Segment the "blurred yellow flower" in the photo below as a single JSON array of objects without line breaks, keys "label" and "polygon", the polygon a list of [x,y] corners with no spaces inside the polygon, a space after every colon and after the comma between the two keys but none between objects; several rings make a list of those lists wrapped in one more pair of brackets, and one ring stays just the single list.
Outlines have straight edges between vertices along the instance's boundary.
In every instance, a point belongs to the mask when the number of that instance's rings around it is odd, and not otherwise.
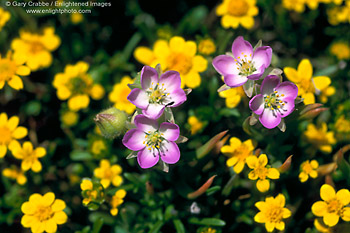
[{"label": "blurred yellow flower", "polygon": [[254,220],[259,223],[265,223],[265,227],[268,232],[272,232],[275,228],[280,231],[283,231],[285,228],[285,224],[282,220],[288,218],[291,216],[291,212],[288,208],[284,208],[285,204],[285,198],[283,194],[278,194],[275,198],[273,197],[269,197],[265,198],[265,201],[260,201],[254,204],[259,210],[261,212],[259,212],[255,215]]},{"label": "blurred yellow flower", "polygon": [[88,107],[90,101],[89,96],[93,99],[97,100],[101,99],[104,95],[104,88],[99,84],[95,84],[89,74],[87,74],[87,70],[89,69],[89,65],[85,62],[81,61],[74,65],[67,65],[65,68],[64,73],[60,73],[56,74],[54,78],[53,85],[57,90],[57,97],[61,100],[68,100],[68,105],[69,109],[73,111],[77,111]]},{"label": "blurred yellow flower", "polygon": [[94,140],[91,147],[91,152],[96,155],[98,155],[103,151],[107,150],[107,148],[105,142],[102,140]]},{"label": "blurred yellow flower", "polygon": [[256,5],[256,0],[224,0],[216,9],[216,13],[218,16],[222,16],[221,20],[221,24],[225,29],[230,27],[235,29],[240,25],[247,29],[251,29],[254,25],[254,16],[258,15],[259,11],[258,7]]},{"label": "blurred yellow flower", "polygon": [[9,120],[6,113],[1,113],[0,116],[0,158],[2,158],[6,155],[7,149],[7,148],[12,149],[18,145],[17,139],[21,139],[25,137],[26,136],[28,132],[26,128],[21,126],[18,126],[19,120],[20,119],[16,116],[12,116]]},{"label": "blurred yellow flower", "polygon": [[221,151],[224,155],[229,157],[227,161],[226,160],[226,164],[229,168],[233,166],[233,169],[237,174],[241,172],[244,168],[246,161],[248,157],[253,155],[254,148],[255,148],[253,140],[249,139],[243,142],[238,138],[237,137],[234,137],[230,138],[230,145],[224,145],[221,149]]},{"label": "blurred yellow flower", "polygon": [[270,186],[270,181],[266,178],[273,179],[279,179],[280,175],[279,171],[275,168],[267,168],[266,166],[268,162],[268,160],[266,154],[261,154],[259,157],[255,156],[249,156],[246,160],[246,162],[249,168],[253,170],[248,174],[248,178],[251,180],[258,180],[256,185],[258,190],[261,192],[265,192],[269,190]]},{"label": "blurred yellow flower", "polygon": [[74,13],[70,14],[70,19],[73,24],[78,24],[83,21],[83,18],[84,20],[83,14],[76,12],[78,13]]},{"label": "blurred yellow flower", "polygon": [[213,40],[209,38],[205,39],[200,40],[198,47],[199,54],[200,53],[205,55],[209,55],[215,52],[216,50],[216,46]]},{"label": "blurred yellow flower", "polygon": [[120,166],[116,164],[111,166],[109,161],[105,159],[104,159],[100,161],[100,167],[96,168],[94,171],[94,176],[100,179],[101,179],[101,183],[104,188],[105,188],[109,187],[111,183],[116,187],[120,186],[123,180],[121,176],[122,170]]},{"label": "blurred yellow flower", "polygon": [[201,78],[198,72],[203,72],[207,69],[208,61],[204,57],[200,55],[196,55],[197,51],[197,44],[193,41],[185,41],[184,38],[177,36],[171,38],[169,42],[165,40],[157,40],[153,47],[153,52],[151,49],[142,46],[137,48],[134,52],[134,56],[136,60],[145,65],[154,67],[158,64],[161,64],[161,68],[165,71],[170,70],[174,70],[179,72],[181,77],[181,86],[182,88],[186,86],[190,88],[194,88],[198,87],[201,83]]},{"label": "blurred yellow flower", "polygon": [[209,227],[205,227],[198,229],[197,232],[200,233],[217,233],[217,230],[213,228]]},{"label": "blurred yellow flower", "polygon": [[350,119],[345,119],[345,116],[343,115],[341,115],[337,120],[335,124],[335,128],[337,132],[344,133],[350,133]]},{"label": "blurred yellow flower", "polygon": [[9,86],[16,90],[22,89],[23,88],[23,84],[22,80],[18,75],[22,76],[26,76],[30,74],[30,70],[27,66],[23,65],[25,61],[24,59],[18,58],[14,59],[11,52],[8,52],[6,57],[2,58],[0,53],[0,88],[1,90],[4,86],[6,81],[7,82]]},{"label": "blurred yellow flower", "polygon": [[96,199],[98,194],[97,190],[93,190],[93,182],[92,184],[91,180],[85,179],[83,179],[80,185],[82,191],[86,191],[86,195],[89,197],[84,198],[82,202],[84,205],[88,205],[92,200]]},{"label": "blurred yellow flower", "polygon": [[45,68],[50,66],[52,62],[52,57],[51,52],[57,49],[61,42],[59,37],[54,34],[56,30],[52,27],[48,27],[43,30],[43,34],[35,34],[21,30],[20,33],[20,38],[17,38],[12,41],[11,46],[14,51],[14,58],[17,59],[21,58],[25,60],[27,66],[33,71],[35,71],[41,68]]},{"label": "blurred yellow flower", "polygon": [[10,18],[11,16],[9,12],[0,7],[0,31],[1,31],[3,27],[7,22]]},{"label": "blurred yellow flower", "polygon": [[119,211],[117,207],[121,205],[124,201],[125,200],[123,200],[126,195],[126,191],[124,189],[120,189],[119,191],[118,189],[112,197],[111,202],[110,200],[111,209],[110,211],[111,215],[115,216],[117,215]]},{"label": "blurred yellow flower", "polygon": [[332,152],[332,145],[336,143],[336,139],[334,137],[334,132],[327,132],[327,125],[324,121],[319,129],[313,124],[308,124],[307,129],[304,133],[304,137],[305,136],[307,141],[313,145],[316,148],[322,151],[323,152],[328,153]]},{"label": "blurred yellow flower", "polygon": [[21,220],[22,226],[26,228],[31,228],[32,233],[52,232],[57,232],[57,225],[64,224],[67,220],[67,215],[63,210],[67,207],[64,201],[60,199],[55,199],[55,193],[49,192],[43,196],[37,193],[33,194],[29,197],[29,201],[22,203],[21,209],[24,214]]},{"label": "blurred yellow flower", "polygon": [[329,227],[325,226],[326,225],[322,222],[321,221],[321,220],[316,218],[314,221],[314,225],[317,231],[324,233],[331,233],[331,231]]},{"label": "blurred yellow flower", "polygon": [[336,6],[331,8],[327,10],[328,19],[329,23],[333,25],[337,25],[341,23],[350,23],[350,1],[346,1],[346,4],[341,6]]},{"label": "blurred yellow flower", "polygon": [[219,96],[223,98],[225,98],[225,103],[227,108],[235,108],[240,102],[242,97],[246,96],[245,95],[244,91],[242,86],[233,88],[230,89],[225,91],[219,92]]},{"label": "blurred yellow flower", "polygon": [[339,218],[341,218],[345,221],[350,221],[350,207],[346,207],[350,202],[350,194],[349,190],[345,189],[341,189],[336,193],[333,187],[327,184],[323,184],[320,190],[320,194],[322,201],[318,201],[312,205],[311,209],[313,214],[319,217],[323,217],[323,222],[328,226],[333,227],[339,222]]},{"label": "blurred yellow flower", "polygon": [[318,176],[317,169],[319,166],[318,162],[315,160],[311,160],[313,161],[306,160],[301,164],[300,169],[301,171],[299,175],[299,178],[301,182],[306,182],[308,179],[310,175],[311,178],[315,178]]},{"label": "blurred yellow flower", "polygon": [[32,143],[28,141],[27,141],[23,143],[23,147],[17,142],[15,142],[19,145],[12,147],[14,148],[10,150],[15,158],[18,159],[22,160],[21,167],[22,171],[26,171],[30,169],[35,172],[38,172],[42,170],[42,166],[39,160],[37,159],[44,157],[46,154],[46,149],[42,147],[38,147],[34,150]]},{"label": "blurred yellow flower", "polygon": [[342,42],[336,42],[331,45],[330,50],[331,54],[332,54],[337,57],[337,59],[341,60],[345,59],[344,60],[350,59],[350,50],[349,41],[348,43]]},{"label": "blurred yellow flower", "polygon": [[121,81],[113,86],[113,90],[109,94],[109,100],[114,103],[114,107],[123,111],[124,111],[130,115],[134,113],[136,106],[130,102],[127,98],[127,97],[131,90],[130,89],[127,85],[133,83],[134,81],[129,76],[125,76],[123,77],[122,77]]},{"label": "blurred yellow flower", "polygon": [[202,122],[195,116],[190,116],[187,121],[190,126],[191,134],[192,135],[196,134],[199,131],[203,128],[203,122]]},{"label": "blurred yellow flower", "polygon": [[321,94],[321,102],[327,102],[327,97],[333,95],[335,91],[334,87],[330,86],[331,82],[330,78],[326,76],[322,76],[312,77],[313,73],[313,69],[312,65],[308,59],[303,59],[299,64],[297,70],[291,67],[285,67],[284,72],[288,79],[296,84],[298,88],[298,95],[302,97],[305,105],[315,103],[315,94]]},{"label": "blurred yellow flower", "polygon": [[284,8],[291,11],[295,11],[299,13],[300,13],[304,12],[305,8],[305,4],[304,6],[305,0],[282,0],[282,4]]},{"label": "blurred yellow flower", "polygon": [[76,125],[79,119],[79,114],[77,112],[69,111],[69,110],[65,112],[61,115],[61,120],[64,125],[70,127]]},{"label": "blurred yellow flower", "polygon": [[11,179],[15,179],[18,184],[22,185],[26,183],[27,181],[27,180],[26,176],[25,176],[23,171],[15,167],[13,168],[7,168],[3,169],[2,173],[4,177],[10,178]]}]

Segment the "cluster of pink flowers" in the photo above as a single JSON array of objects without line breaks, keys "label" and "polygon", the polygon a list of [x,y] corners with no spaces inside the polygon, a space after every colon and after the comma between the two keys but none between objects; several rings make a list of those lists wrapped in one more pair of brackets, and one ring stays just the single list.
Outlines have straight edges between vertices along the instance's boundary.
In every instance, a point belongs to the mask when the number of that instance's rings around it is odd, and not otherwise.
[{"label": "cluster of pink flowers", "polygon": [[[225,87],[223,90],[240,86],[242,86],[246,89],[247,86],[254,87],[256,81],[262,77],[266,69],[270,66],[272,55],[272,49],[268,46],[261,46],[253,49],[252,45],[241,36],[239,36],[234,41],[232,47],[232,54],[228,55],[220,55],[214,58],[213,65],[217,72],[224,77]],[[289,115],[294,111],[295,105],[295,100],[298,94],[298,89],[296,85],[287,81],[281,83],[281,77],[274,75],[267,75],[262,82],[260,88],[251,88],[249,90],[260,89],[260,93],[258,93],[249,101],[249,106],[253,113],[259,116],[259,120],[264,127],[271,129],[281,124],[281,119]],[[251,93],[249,93],[247,97],[251,97]]]},{"label": "cluster of pink flowers", "polygon": [[160,75],[155,68],[144,66],[141,72],[140,78],[141,88],[133,88],[127,98],[133,104],[142,111],[142,114],[137,115],[134,119],[135,128],[129,130],[124,136],[122,142],[129,149],[137,152],[137,160],[141,168],[145,169],[152,167],[158,163],[160,158],[164,164],[173,164],[179,161],[180,155],[180,151],[175,141],[180,137],[180,131],[179,126],[172,122],[163,121],[159,126],[158,122],[164,119],[160,117],[164,114],[165,109],[179,106],[187,100],[185,91],[181,87],[181,78],[178,72],[174,71],[168,71]]}]

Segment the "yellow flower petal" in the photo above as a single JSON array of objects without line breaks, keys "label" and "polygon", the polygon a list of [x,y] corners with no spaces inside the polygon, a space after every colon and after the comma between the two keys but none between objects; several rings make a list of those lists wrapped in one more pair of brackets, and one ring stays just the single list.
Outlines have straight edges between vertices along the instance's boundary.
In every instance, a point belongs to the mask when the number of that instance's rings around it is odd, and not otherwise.
[{"label": "yellow flower petal", "polygon": [[10,86],[14,89],[16,90],[23,89],[23,84],[22,80],[19,76],[15,75],[13,75],[11,79],[8,82],[9,86]]},{"label": "yellow flower petal", "polygon": [[121,176],[117,176],[113,178],[112,182],[114,186],[120,186],[123,181],[122,177]]},{"label": "yellow flower petal", "polygon": [[285,198],[283,194],[279,194],[275,197],[275,201],[278,205],[278,206],[282,207],[285,206]]},{"label": "yellow flower petal", "polygon": [[313,93],[309,92],[307,93],[306,93],[301,96],[304,100],[304,104],[306,105],[315,103],[315,97]]},{"label": "yellow flower petal", "polygon": [[22,216],[21,221],[22,226],[27,228],[31,227],[33,222],[35,218],[35,217],[30,215],[24,214],[26,215]]},{"label": "yellow flower petal", "polygon": [[230,158],[226,161],[226,165],[229,167],[231,167],[235,165],[238,161],[238,157],[234,156]]},{"label": "yellow flower petal", "polygon": [[35,172],[40,172],[42,170],[42,166],[40,162],[38,162],[40,161],[36,159],[33,163],[31,169]]},{"label": "yellow flower petal", "polygon": [[203,56],[197,55],[193,57],[192,62],[192,69],[197,72],[203,72],[207,69],[208,65],[208,62]]},{"label": "yellow flower petal", "polygon": [[322,185],[322,186],[320,190],[320,195],[322,199],[322,200],[326,201],[330,201],[331,199],[335,198],[336,194],[334,188],[331,186],[327,184],[326,184]]},{"label": "yellow flower petal", "polygon": [[345,221],[350,221],[350,207],[344,207],[343,210],[341,218]]},{"label": "yellow flower petal", "polygon": [[282,213],[283,218],[289,218],[291,215],[292,214],[290,210],[286,208],[283,208],[283,215]]},{"label": "yellow flower petal", "polygon": [[57,96],[60,100],[64,100],[68,99],[71,95],[72,94],[70,90],[66,87],[64,86],[60,86],[57,90]]},{"label": "yellow flower petal", "polygon": [[265,192],[269,190],[270,186],[270,184],[269,180],[263,179],[265,180],[258,180],[256,185],[258,190],[261,192]]},{"label": "yellow flower petal", "polygon": [[313,72],[313,68],[311,63],[308,59],[304,59],[299,63],[297,72],[299,77],[302,77],[303,80],[310,80],[312,77]]},{"label": "yellow flower petal", "polygon": [[16,71],[16,73],[17,75],[26,76],[30,74],[30,69],[26,66],[19,66]]},{"label": "yellow flower petal", "polygon": [[48,219],[47,221],[43,222],[43,223],[45,227],[45,231],[50,232],[48,233],[56,232],[57,230],[57,226],[56,222],[52,219]]},{"label": "yellow flower petal", "polygon": [[26,136],[28,132],[26,128],[24,127],[20,127],[22,126],[18,127],[17,126],[16,130],[13,131],[12,136],[13,138],[17,139],[21,139]]},{"label": "yellow flower petal", "polygon": [[238,161],[236,165],[235,165],[233,169],[235,172],[235,173],[239,174],[244,168],[245,162],[243,161]]},{"label": "yellow flower petal", "polygon": [[[83,189],[83,191],[86,190],[91,190],[93,189],[93,185],[91,181],[86,179],[85,179],[81,182],[80,186],[82,191]],[[96,177],[96,174],[95,175]]]},{"label": "yellow flower petal", "polygon": [[241,18],[240,22],[243,27],[247,29],[251,29],[254,25],[254,21],[253,17],[249,16],[245,16]]},{"label": "yellow flower petal", "polygon": [[141,47],[137,47],[134,52],[134,56],[137,61],[145,65],[150,65],[155,58],[153,53],[150,49],[146,47],[140,46]]},{"label": "yellow flower petal", "polygon": [[174,52],[180,52],[184,51],[185,46],[185,42],[184,38],[177,36],[170,38],[169,45],[170,49]]},{"label": "yellow flower petal", "polygon": [[269,168],[268,171],[267,177],[271,179],[279,179],[280,175],[279,171],[275,168]]},{"label": "yellow flower petal", "polygon": [[64,201],[59,199],[56,199],[52,205],[51,208],[53,212],[57,212],[61,211],[66,208],[66,205]]},{"label": "yellow flower petal", "polygon": [[104,188],[108,188],[110,185],[111,181],[107,179],[103,179],[102,178],[101,183]]},{"label": "yellow flower petal", "polygon": [[33,206],[33,204],[29,202],[24,202],[21,207],[21,211],[25,214],[33,215],[31,214],[35,213],[36,209],[35,211],[35,206]]},{"label": "yellow flower petal", "polygon": [[343,189],[339,190],[336,194],[336,198],[345,206],[349,204],[350,202],[350,194],[349,190],[345,189]]},{"label": "yellow flower petal", "polygon": [[7,146],[5,145],[0,145],[0,158],[2,158],[6,155],[7,151]]},{"label": "yellow flower petal", "polygon": [[123,199],[126,195],[126,191],[123,189],[119,189],[121,190],[116,191],[115,196],[117,196],[119,198]]},{"label": "yellow flower petal", "polygon": [[46,154],[46,149],[42,147],[39,147],[35,149],[35,156],[38,158],[44,157]]},{"label": "yellow flower petal", "polygon": [[313,214],[319,217],[322,217],[327,211],[327,204],[325,202],[321,201],[318,201],[314,203],[311,208]]},{"label": "yellow flower petal", "polygon": [[313,80],[314,83],[316,88],[321,91],[325,90],[331,83],[331,79],[329,77],[325,76],[317,76],[319,77],[314,77]]},{"label": "yellow flower petal", "polygon": [[249,156],[246,158],[246,162],[249,168],[254,169],[256,166],[257,168],[258,162],[258,158],[255,156]]},{"label": "yellow flower petal", "polygon": [[304,173],[306,172],[302,172],[299,174],[299,178],[302,183],[303,183],[307,181],[309,177],[308,174]]},{"label": "yellow flower petal", "polygon": [[195,88],[199,86],[200,86],[201,82],[201,78],[198,72],[192,71],[190,71],[187,75],[183,76],[182,77],[182,81],[181,85],[185,85],[189,87],[190,88]]},{"label": "yellow flower petal", "polygon": [[21,165],[21,169],[24,171],[25,171],[29,170],[32,166],[33,163],[32,162],[30,159],[26,159],[22,161]]},{"label": "yellow flower petal", "polygon": [[197,51],[197,46],[195,42],[193,41],[186,41],[184,45],[183,52],[185,54],[191,57],[195,56],[195,55]]},{"label": "yellow flower petal", "polygon": [[337,214],[333,213],[326,213],[323,218],[324,223],[327,225],[331,227],[335,226],[338,222],[339,220],[339,216]]},{"label": "yellow flower petal", "polygon": [[53,215],[53,220],[58,224],[64,224],[67,220],[68,217],[67,216],[65,212],[61,211],[59,212],[55,212],[54,217]]},{"label": "yellow flower petal", "polygon": [[49,206],[54,202],[55,198],[55,194],[53,192],[49,192],[45,194],[42,199],[42,203],[40,203],[46,206]]},{"label": "yellow flower petal", "polygon": [[275,228],[275,222],[266,222],[265,227],[268,232],[272,232]]},{"label": "yellow flower petal", "polygon": [[277,229],[281,231],[283,231],[285,228],[285,223],[282,221],[278,222],[277,222],[275,226],[276,228]]},{"label": "yellow flower petal", "polygon": [[15,116],[12,116],[8,121],[7,125],[9,130],[12,131],[13,131],[17,128],[19,121],[19,117]]},{"label": "yellow flower petal", "polygon": [[266,166],[268,162],[268,160],[266,154],[261,154],[258,159],[258,162],[260,166]]},{"label": "yellow flower petal", "polygon": [[99,100],[99,99],[103,98],[103,97],[105,93],[105,91],[101,84],[96,84],[94,85],[93,85],[90,91],[91,98],[95,100]]},{"label": "yellow flower petal", "polygon": [[266,215],[261,212],[257,213],[254,217],[254,221],[260,223],[265,223],[267,220]]},{"label": "yellow flower petal", "polygon": [[112,208],[110,211],[110,212],[112,216],[116,216],[118,213],[118,209],[116,208]]}]

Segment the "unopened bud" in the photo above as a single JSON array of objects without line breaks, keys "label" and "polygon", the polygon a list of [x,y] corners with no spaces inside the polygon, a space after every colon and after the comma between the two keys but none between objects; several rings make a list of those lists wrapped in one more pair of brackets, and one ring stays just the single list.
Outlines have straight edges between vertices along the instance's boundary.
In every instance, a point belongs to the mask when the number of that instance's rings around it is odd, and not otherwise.
[{"label": "unopened bud", "polygon": [[99,128],[103,136],[107,138],[112,139],[119,136],[126,131],[127,119],[127,114],[124,112],[114,107],[112,107],[108,109],[96,115],[95,119],[94,120]]}]

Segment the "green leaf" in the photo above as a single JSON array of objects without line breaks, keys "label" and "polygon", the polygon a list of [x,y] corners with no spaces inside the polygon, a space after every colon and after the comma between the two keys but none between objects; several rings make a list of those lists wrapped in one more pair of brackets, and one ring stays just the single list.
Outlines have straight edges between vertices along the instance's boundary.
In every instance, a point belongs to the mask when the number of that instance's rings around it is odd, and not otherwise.
[{"label": "green leaf", "polygon": [[249,78],[247,82],[243,84],[243,88],[245,93],[249,98],[253,95],[254,85],[254,80],[249,80]]},{"label": "green leaf", "polygon": [[234,108],[233,109],[229,108],[224,108],[219,111],[219,115],[227,117],[231,117],[232,116],[236,117],[240,117],[241,115],[238,109]]},{"label": "green leaf", "polygon": [[185,230],[185,228],[183,224],[180,219],[177,219],[173,220],[174,225],[177,233],[183,233],[187,232]]},{"label": "green leaf", "polygon": [[220,219],[214,218],[206,218],[200,219],[193,217],[189,219],[189,223],[199,225],[215,226],[219,226],[221,227],[226,225],[226,222]]},{"label": "green leaf", "polygon": [[159,232],[159,231],[163,225],[165,223],[161,220],[157,221],[159,222],[156,222],[150,230],[149,233],[155,233]]},{"label": "green leaf", "polygon": [[90,153],[86,151],[75,150],[70,153],[70,158],[74,161],[85,161],[93,159],[93,157]]},{"label": "green leaf", "polygon": [[92,231],[91,233],[99,233],[102,227],[104,222],[103,218],[97,218],[94,222],[93,226]]},{"label": "green leaf", "polygon": [[210,188],[206,191],[207,196],[213,195],[215,193],[221,189],[221,186],[214,186]]},{"label": "green leaf", "polygon": [[196,154],[197,158],[200,159],[202,158],[210,152],[220,140],[227,132],[227,130],[216,135],[210,139],[207,143],[202,146],[198,148],[197,147]]}]

